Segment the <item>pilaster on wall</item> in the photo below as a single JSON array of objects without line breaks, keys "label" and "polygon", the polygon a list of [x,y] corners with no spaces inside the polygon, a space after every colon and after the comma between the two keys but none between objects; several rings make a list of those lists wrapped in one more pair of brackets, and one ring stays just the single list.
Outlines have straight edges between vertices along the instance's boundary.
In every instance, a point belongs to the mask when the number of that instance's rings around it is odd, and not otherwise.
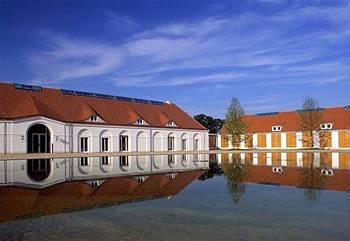
[{"label": "pilaster on wall", "polygon": [[221,164],[222,162],[222,154],[218,154],[217,156],[217,160],[218,164]]},{"label": "pilaster on wall", "polygon": [[267,133],[266,136],[266,146],[267,148],[271,148],[272,147],[271,134],[272,133]]},{"label": "pilaster on wall", "polygon": [[217,144],[219,149],[221,149],[222,148],[221,143],[221,136],[219,133],[217,136]]},{"label": "pilaster on wall", "polygon": [[258,153],[253,153],[253,165],[258,165]]},{"label": "pilaster on wall", "polygon": [[303,137],[302,132],[297,132],[296,135],[296,148],[302,148],[303,146],[303,139],[302,139]]},{"label": "pilaster on wall", "polygon": [[256,133],[254,134],[253,135],[253,148],[257,148],[258,146],[258,137]]},{"label": "pilaster on wall", "polygon": [[271,166],[272,164],[272,153],[266,153],[266,164],[267,166]]},{"label": "pilaster on wall", "polygon": [[245,153],[241,153],[240,156],[242,165],[243,164],[245,163]]},{"label": "pilaster on wall", "polygon": [[233,149],[232,136],[233,135],[229,135],[228,144],[229,149]]},{"label": "pilaster on wall", "polygon": [[287,166],[287,153],[281,153],[281,165],[283,166]]},{"label": "pilaster on wall", "polygon": [[335,130],[331,131],[332,149],[333,148],[339,148],[339,134],[338,130]]},{"label": "pilaster on wall", "polygon": [[335,169],[339,168],[339,153],[332,153],[332,168],[336,168]]},{"label": "pilaster on wall", "polygon": [[319,148],[320,146],[320,136],[318,132],[316,131],[311,132],[313,133],[313,147],[315,148]]},{"label": "pilaster on wall", "polygon": [[314,155],[314,166],[316,167],[320,167],[321,162],[320,159],[320,153],[316,153],[312,154]]},{"label": "pilaster on wall", "polygon": [[241,148],[245,148],[245,140],[244,142],[245,138],[245,135],[241,135],[240,149]]},{"label": "pilaster on wall", "polygon": [[281,133],[281,148],[283,149],[287,148],[287,133]]},{"label": "pilaster on wall", "polygon": [[299,153],[301,152],[297,153],[297,167],[302,167],[303,165],[303,153]]}]

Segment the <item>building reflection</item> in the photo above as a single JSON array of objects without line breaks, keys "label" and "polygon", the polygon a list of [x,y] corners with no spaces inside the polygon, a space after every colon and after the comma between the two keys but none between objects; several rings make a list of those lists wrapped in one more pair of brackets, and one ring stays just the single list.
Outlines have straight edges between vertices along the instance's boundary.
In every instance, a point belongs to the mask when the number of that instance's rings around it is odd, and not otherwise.
[{"label": "building reflection", "polygon": [[240,200],[244,193],[245,193],[246,189],[245,179],[247,178],[248,172],[247,164],[239,159],[233,159],[232,163],[227,163],[223,165],[224,175],[227,182],[227,184],[228,190],[231,196],[234,203],[239,203]]},{"label": "building reflection", "polygon": [[[81,180],[75,179],[49,185],[45,187],[29,186],[25,183],[18,183],[4,186],[0,186],[0,221],[6,221],[23,218],[60,213],[98,207],[159,198],[170,198],[176,195],[188,185],[192,182],[197,179],[207,170],[209,165],[207,160],[201,160],[194,162],[190,157],[185,165],[177,160],[176,156],[173,168],[169,167],[168,162],[158,163],[157,168],[142,170],[127,170],[123,173],[115,173],[115,176],[106,175],[94,176],[87,176]],[[149,158],[150,163],[154,158]]]},{"label": "building reflection", "polygon": [[339,159],[339,154],[329,153],[234,153],[218,155],[217,160],[219,167],[222,167],[229,191],[233,199],[234,203],[238,203],[245,191],[245,183],[250,183],[276,185],[292,186],[300,188],[304,193],[306,199],[312,201],[317,200],[321,194],[322,189],[338,191],[348,191],[350,188],[350,173],[349,164],[350,160],[346,161]]}]

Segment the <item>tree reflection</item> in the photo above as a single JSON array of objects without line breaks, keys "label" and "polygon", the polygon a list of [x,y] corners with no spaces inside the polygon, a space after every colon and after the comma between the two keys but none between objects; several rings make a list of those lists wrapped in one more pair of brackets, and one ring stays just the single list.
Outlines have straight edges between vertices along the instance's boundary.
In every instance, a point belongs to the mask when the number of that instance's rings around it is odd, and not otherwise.
[{"label": "tree reflection", "polygon": [[244,180],[247,174],[247,165],[238,161],[239,160],[235,160],[234,159],[232,163],[228,163],[223,166],[225,179],[226,179],[227,183],[228,190],[231,196],[233,201],[236,205],[240,200],[246,190],[246,185],[244,182]]},{"label": "tree reflection", "polygon": [[321,194],[321,190],[324,186],[325,181],[325,177],[321,172],[321,168],[320,168],[316,166],[315,165],[314,155],[311,155],[311,159],[310,164],[303,168],[303,169],[300,176],[300,185],[299,187],[303,189],[305,198],[309,201],[315,201],[319,199]]},{"label": "tree reflection", "polygon": [[217,161],[210,161],[209,164],[209,170],[201,175],[198,179],[202,181],[203,181],[207,179],[213,178],[214,176],[218,176],[222,175],[223,171],[221,167],[218,165]]}]

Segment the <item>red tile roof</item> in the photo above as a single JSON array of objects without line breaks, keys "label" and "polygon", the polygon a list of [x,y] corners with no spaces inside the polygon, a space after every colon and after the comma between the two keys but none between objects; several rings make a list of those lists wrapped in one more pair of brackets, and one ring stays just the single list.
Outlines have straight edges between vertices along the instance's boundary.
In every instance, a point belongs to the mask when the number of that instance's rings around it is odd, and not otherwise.
[{"label": "red tile roof", "polygon": [[[300,121],[299,116],[295,110],[291,112],[280,112],[273,115],[245,115],[243,118],[247,124],[249,133],[257,133],[272,132],[272,126],[278,125],[282,126],[282,132],[295,131],[301,130],[299,126]],[[333,129],[350,129],[350,110],[343,107],[334,107],[330,108],[325,108],[323,111],[323,115],[324,123],[333,123]],[[224,127],[219,133],[224,133]]]},{"label": "red tile roof", "polygon": [[153,174],[143,183],[139,183],[132,177],[116,177],[108,179],[97,189],[83,181],[75,181],[62,183],[43,189],[32,189],[21,187],[12,187],[10,186],[0,187],[0,201],[1,205],[0,214],[0,222],[12,220],[17,218],[34,216],[38,214],[48,215],[73,210],[92,208],[101,205],[109,205],[116,202],[121,203],[158,197],[166,197],[176,195],[205,172],[202,170],[195,170],[176,174],[175,179],[171,179],[165,174]]},{"label": "red tile roof", "polygon": [[[298,187],[303,186],[302,183],[301,176],[306,169],[305,168],[287,167],[283,167],[283,174],[275,173],[272,172],[272,166],[248,166],[248,174],[244,181],[254,183],[275,183],[281,185]],[[342,191],[346,191],[350,189],[350,170],[346,169],[334,169],[334,176],[325,176],[325,183],[321,186],[328,190]]]},{"label": "red tile roof", "polygon": [[153,127],[164,127],[169,121],[173,121],[178,127],[176,128],[205,130],[207,128],[204,127],[173,103],[165,103],[162,105],[126,101],[64,94],[58,89],[42,88],[42,91],[36,91],[16,89],[14,84],[6,83],[0,83],[0,119],[12,119],[36,116],[42,116],[65,122],[78,123],[84,122],[93,115],[97,115],[102,118],[105,124],[116,125],[133,125],[140,118]]}]

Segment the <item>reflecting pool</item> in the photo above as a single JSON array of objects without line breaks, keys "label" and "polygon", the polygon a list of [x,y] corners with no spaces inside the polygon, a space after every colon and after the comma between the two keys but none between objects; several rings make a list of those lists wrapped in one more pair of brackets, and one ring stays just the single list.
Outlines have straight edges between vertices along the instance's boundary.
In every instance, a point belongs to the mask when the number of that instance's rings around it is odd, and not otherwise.
[{"label": "reflecting pool", "polygon": [[0,186],[0,240],[248,240],[350,240],[350,170],[346,161],[342,163],[326,158],[332,155],[302,153],[302,158],[296,153],[286,155],[264,153],[260,154],[235,154],[209,155],[204,159],[193,156],[164,157],[163,161],[158,163],[158,169],[151,169],[155,160],[151,157],[144,158],[145,169],[141,170],[131,164],[130,171],[103,173],[99,176],[93,175],[71,179],[67,179],[44,186],[28,184],[19,182]]}]

